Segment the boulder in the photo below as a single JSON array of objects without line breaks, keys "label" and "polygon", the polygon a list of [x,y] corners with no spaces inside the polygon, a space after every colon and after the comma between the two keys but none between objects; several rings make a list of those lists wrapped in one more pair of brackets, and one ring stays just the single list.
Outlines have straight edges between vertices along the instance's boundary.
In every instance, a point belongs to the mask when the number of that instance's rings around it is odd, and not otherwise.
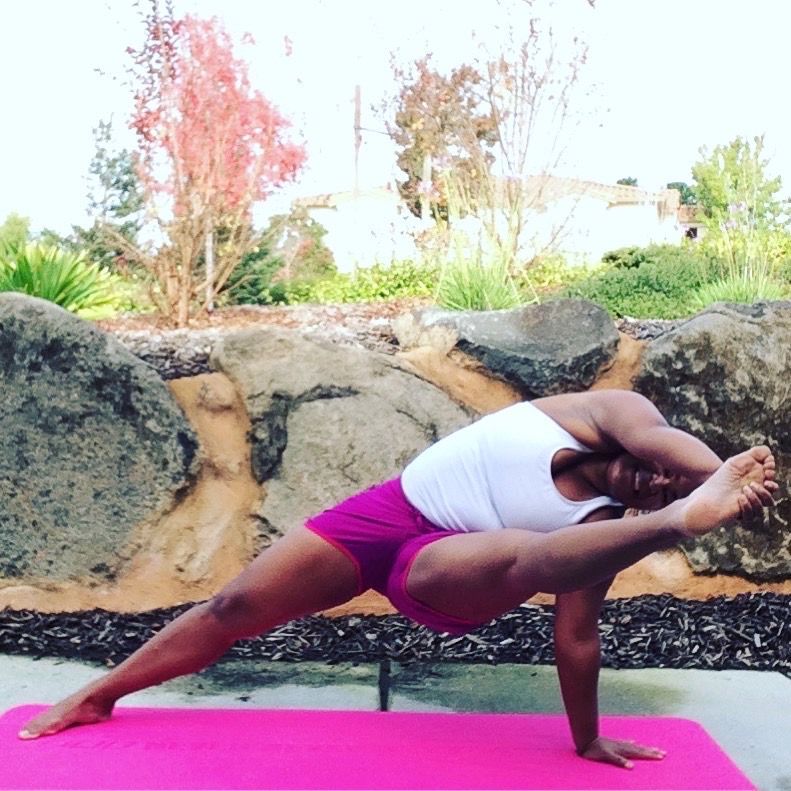
[{"label": "boulder", "polygon": [[210,363],[231,378],[244,396],[251,421],[252,466],[256,480],[266,484],[266,496],[259,514],[263,539],[283,534],[289,527],[363,489],[397,475],[410,460],[432,442],[470,422],[473,416],[436,388],[401,368],[393,358],[366,350],[309,340],[296,332],[270,328],[257,328],[229,335],[215,347]]},{"label": "boulder", "polygon": [[[723,458],[757,444],[768,444],[777,456],[780,484],[788,491],[791,463],[791,301],[748,305],[717,304],[648,344],[634,388],[651,399],[672,424],[702,438]],[[787,496],[769,514],[762,529],[721,528],[684,548],[694,570],[742,573],[760,581],[791,576],[791,502]]]},{"label": "boulder", "polygon": [[131,550],[132,531],[137,525],[157,518],[172,506],[195,472],[198,441],[161,378],[111,337],[50,302],[14,293],[1,293],[0,298],[0,478],[0,576],[64,580],[86,575],[111,579]]},{"label": "boulder", "polygon": [[600,373],[612,365],[618,348],[619,336],[608,313],[596,304],[582,300],[558,300],[511,310],[454,312],[431,309],[417,312],[394,321],[393,328],[400,345],[405,348],[427,345],[441,348],[446,352],[455,348],[478,361],[493,374],[517,388],[524,397],[530,398],[588,389]]}]

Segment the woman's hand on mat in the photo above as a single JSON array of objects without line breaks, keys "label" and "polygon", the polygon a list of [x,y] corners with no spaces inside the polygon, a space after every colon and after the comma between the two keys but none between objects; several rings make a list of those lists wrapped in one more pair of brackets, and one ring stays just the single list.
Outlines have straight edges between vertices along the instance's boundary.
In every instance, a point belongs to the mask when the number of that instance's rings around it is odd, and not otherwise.
[{"label": "woman's hand on mat", "polygon": [[634,768],[632,759],[660,760],[667,754],[661,749],[640,745],[632,741],[621,741],[597,737],[586,747],[579,751],[580,757],[595,761],[613,764],[628,769]]},{"label": "woman's hand on mat", "polygon": [[66,699],[49,709],[43,712],[25,724],[18,734],[20,739],[34,739],[39,737],[52,735],[65,729],[79,725],[96,723],[104,721],[110,718],[114,704],[98,702],[78,693]]}]

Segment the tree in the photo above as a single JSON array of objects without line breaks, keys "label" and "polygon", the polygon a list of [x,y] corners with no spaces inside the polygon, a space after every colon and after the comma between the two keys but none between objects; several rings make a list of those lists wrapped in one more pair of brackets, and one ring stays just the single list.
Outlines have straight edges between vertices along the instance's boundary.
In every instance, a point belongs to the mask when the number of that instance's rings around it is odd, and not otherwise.
[{"label": "tree", "polygon": [[[286,139],[287,121],[250,83],[246,63],[234,57],[232,41],[217,19],[204,20],[191,16],[176,21],[169,4],[161,12],[158,0],[150,0],[151,6],[144,20],[146,36],[141,50],[129,49],[134,63],[131,70],[136,90],[131,126],[137,137],[136,164],[149,216],[153,217],[164,243],[156,250],[142,250],[140,246],[130,246],[130,251],[152,271],[160,288],[152,296],[162,312],[179,327],[187,324],[193,304],[210,310],[213,298],[240,260],[257,244],[251,223],[251,207],[296,175],[305,159],[304,149]],[[214,235],[222,227],[224,243],[215,250]]]},{"label": "tree", "polygon": [[66,241],[69,247],[83,251],[89,259],[106,269],[127,269],[127,251],[138,244],[138,236],[143,226],[145,202],[142,187],[135,168],[135,159],[132,153],[126,149],[115,152],[111,150],[112,121],[100,121],[94,131],[95,153],[90,165],[91,183],[88,194],[88,212],[95,222],[89,227],[73,226],[71,237]]},{"label": "tree", "polygon": [[304,207],[296,206],[287,214],[273,216],[267,229],[264,233],[264,238],[271,240],[272,248],[281,261],[281,267],[273,279],[277,281],[310,281],[325,277],[337,271],[331,250],[325,245],[324,238],[328,232],[319,222],[312,218]]},{"label": "tree", "polygon": [[710,152],[705,146],[700,149],[700,159],[692,168],[694,188],[698,203],[705,215],[715,224],[727,222],[734,205],[745,204],[754,221],[774,225],[779,221],[782,208],[777,196],[781,186],[781,177],[769,178],[766,172],[768,161],[763,154],[764,141],[762,136],[756,136],[751,143],[739,136],[726,145],[717,146]]},{"label": "tree", "polygon": [[[429,70],[423,61],[417,61],[417,80],[403,84],[403,71],[395,75],[402,80],[397,126],[403,133],[399,163],[408,175],[407,185],[415,186],[421,158],[439,151],[439,161],[431,162],[431,178],[421,177],[423,188],[445,203],[449,221],[473,214],[482,226],[478,253],[504,260],[512,268],[539,254],[536,241],[526,239],[527,222],[530,210],[544,207],[544,187],[562,159],[573,114],[572,106],[588,50],[576,37],[569,47],[560,45],[551,26],[544,25],[536,15],[525,21],[518,15],[531,4],[503,4],[510,20],[499,53],[483,50],[472,63],[459,66],[446,79]],[[564,223],[560,222],[540,246],[545,248],[555,243]]]},{"label": "tree", "polygon": [[624,177],[616,181],[616,184],[621,185],[638,187],[638,182],[637,178],[631,177]]},{"label": "tree", "polygon": [[682,181],[667,182],[666,189],[675,189],[679,192],[681,205],[689,206],[693,206],[697,205],[697,197],[694,188]]},{"label": "tree", "polygon": [[30,222],[28,218],[12,212],[6,218],[0,227],[0,246],[7,245],[14,247],[20,247],[25,245],[29,237],[29,230]]},{"label": "tree", "polygon": [[413,214],[447,218],[448,208],[444,186],[437,177],[438,169],[451,170],[471,181],[476,176],[475,165],[481,157],[489,166],[494,159],[491,149],[496,143],[495,123],[481,90],[482,76],[472,67],[466,64],[454,69],[446,77],[430,67],[430,55],[416,61],[412,71],[396,67],[394,76],[400,86],[393,122],[388,124],[390,134],[398,149],[397,164],[408,178],[399,184],[399,192]]},{"label": "tree", "polygon": [[711,151],[703,147],[700,151],[701,158],[693,167],[694,189],[706,228],[703,244],[723,263],[723,275],[731,279],[738,277],[750,280],[773,277],[778,260],[784,255],[788,242],[783,206],[777,196],[782,184],[779,177],[770,178],[767,174],[768,161],[763,154],[763,136],[757,136],[751,142],[739,136],[726,145],[718,145]]}]

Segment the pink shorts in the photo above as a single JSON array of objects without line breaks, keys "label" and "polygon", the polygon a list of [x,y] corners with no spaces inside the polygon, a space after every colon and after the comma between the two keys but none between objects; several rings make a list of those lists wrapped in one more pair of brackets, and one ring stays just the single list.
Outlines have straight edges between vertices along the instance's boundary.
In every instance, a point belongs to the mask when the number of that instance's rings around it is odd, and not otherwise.
[{"label": "pink shorts", "polygon": [[413,562],[422,548],[435,541],[460,533],[440,528],[429,521],[406,500],[398,477],[352,496],[334,507],[308,519],[305,526],[344,553],[354,563],[358,573],[359,587],[358,594],[368,589],[373,589],[385,595],[399,612],[438,632],[463,634],[482,625],[441,613],[412,597],[405,586]]}]

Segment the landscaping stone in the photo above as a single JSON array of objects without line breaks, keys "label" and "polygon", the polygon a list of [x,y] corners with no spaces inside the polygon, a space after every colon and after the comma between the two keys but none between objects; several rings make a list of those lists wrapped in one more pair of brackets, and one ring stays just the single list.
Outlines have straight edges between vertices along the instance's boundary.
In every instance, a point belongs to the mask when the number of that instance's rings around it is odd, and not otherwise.
[{"label": "landscaping stone", "polygon": [[194,475],[198,442],[177,404],[156,372],[122,347],[115,339],[50,302],[14,293],[0,293],[0,423],[0,576],[56,581],[88,576],[111,579],[129,554],[135,526],[156,519],[169,509]]},{"label": "landscaping stone", "polygon": [[293,331],[261,327],[225,337],[216,346],[211,359],[212,366],[231,378],[244,396],[251,421],[252,462],[255,478],[266,485],[266,498],[260,511],[262,538],[281,535],[292,525],[303,523],[307,517],[367,487],[397,475],[410,460],[431,443],[470,422],[473,416],[436,388],[401,368],[393,358],[362,349],[312,341]]},{"label": "landscaping stone", "polygon": [[694,571],[740,572],[758,580],[784,579],[791,575],[791,501],[787,495],[791,474],[791,312],[791,301],[746,305],[717,304],[648,344],[634,388],[651,399],[673,425],[697,435],[724,458],[758,444],[769,444],[778,459],[778,479],[785,494],[759,529],[721,528],[683,547]]},{"label": "landscaping stone", "polygon": [[609,315],[599,306],[583,300],[558,300],[511,310],[454,312],[433,310],[419,311],[393,322],[393,329],[401,345],[406,348],[423,345],[437,346],[447,351],[455,348],[478,361],[493,374],[513,385],[527,398],[584,390],[591,386],[599,374],[613,364],[618,346],[618,334]]}]

